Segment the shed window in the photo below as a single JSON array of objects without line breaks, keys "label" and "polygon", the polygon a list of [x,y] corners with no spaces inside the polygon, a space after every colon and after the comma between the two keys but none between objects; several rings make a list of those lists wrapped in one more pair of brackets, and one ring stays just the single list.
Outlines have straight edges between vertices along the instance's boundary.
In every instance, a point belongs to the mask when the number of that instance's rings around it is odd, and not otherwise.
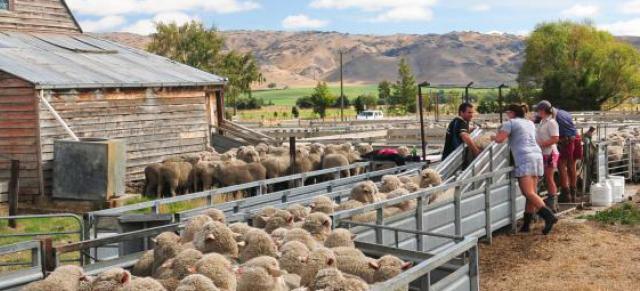
[{"label": "shed window", "polygon": [[0,0],[0,10],[9,10],[10,7],[9,2],[11,0]]}]

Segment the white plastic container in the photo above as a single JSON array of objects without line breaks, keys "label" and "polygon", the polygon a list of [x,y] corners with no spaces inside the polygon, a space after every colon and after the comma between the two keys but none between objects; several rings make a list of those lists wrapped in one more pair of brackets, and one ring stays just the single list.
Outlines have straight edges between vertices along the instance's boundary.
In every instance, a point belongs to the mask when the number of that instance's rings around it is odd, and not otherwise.
[{"label": "white plastic container", "polygon": [[610,176],[608,182],[612,189],[612,199],[613,203],[619,203],[624,201],[625,191],[625,178],[620,176]]},{"label": "white plastic container", "polygon": [[605,181],[604,183],[597,183],[591,186],[591,202],[593,206],[604,207],[611,206],[613,200],[611,187],[608,182]]}]

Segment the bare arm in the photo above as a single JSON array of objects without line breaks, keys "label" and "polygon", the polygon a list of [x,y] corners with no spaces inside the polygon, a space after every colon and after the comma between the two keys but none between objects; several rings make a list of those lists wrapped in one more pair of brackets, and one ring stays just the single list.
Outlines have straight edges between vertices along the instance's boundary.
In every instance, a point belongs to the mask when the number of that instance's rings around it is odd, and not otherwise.
[{"label": "bare arm", "polygon": [[540,147],[545,148],[553,145],[558,143],[559,141],[559,136],[552,136],[549,140],[543,141],[542,140],[539,144]]},{"label": "bare arm", "polygon": [[465,132],[464,132],[460,134],[460,138],[462,139],[472,152],[474,156],[475,156],[479,155],[480,151],[478,147],[475,144],[475,143],[469,134]]},{"label": "bare arm", "polygon": [[496,143],[500,143],[499,144],[504,142],[508,139],[509,135],[507,132],[503,131],[499,131],[495,136],[492,136],[492,141],[493,139]]}]

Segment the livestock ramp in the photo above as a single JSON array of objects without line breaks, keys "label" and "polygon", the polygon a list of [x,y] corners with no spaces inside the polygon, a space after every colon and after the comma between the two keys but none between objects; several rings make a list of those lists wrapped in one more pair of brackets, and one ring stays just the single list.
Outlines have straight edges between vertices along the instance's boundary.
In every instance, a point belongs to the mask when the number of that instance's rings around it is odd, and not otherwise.
[{"label": "livestock ramp", "polygon": [[[392,231],[376,230],[361,227],[362,223],[350,221],[352,216],[373,211],[378,213],[375,224],[400,229],[408,229],[430,233],[458,236],[486,237],[491,240],[492,232],[510,224],[515,230],[516,220],[523,216],[525,199],[520,193],[515,177],[511,177],[512,169],[509,164],[509,146],[494,143],[484,151],[453,181],[440,186],[422,190],[408,195],[385,201],[367,205],[362,208],[338,212],[333,215],[334,225],[351,228],[358,235],[357,241],[372,242],[383,245],[397,245],[402,249],[435,252],[451,244],[443,239],[424,240],[416,236],[397,234]],[[383,208],[409,200],[417,200],[416,209],[389,218],[384,218]],[[432,204],[426,205],[429,196],[454,191],[452,199]]]}]

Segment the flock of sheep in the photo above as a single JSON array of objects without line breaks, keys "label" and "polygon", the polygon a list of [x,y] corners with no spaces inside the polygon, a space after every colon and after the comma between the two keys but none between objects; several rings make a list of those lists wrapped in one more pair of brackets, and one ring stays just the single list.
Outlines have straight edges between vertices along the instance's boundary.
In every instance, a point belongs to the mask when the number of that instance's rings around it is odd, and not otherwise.
[{"label": "flock of sheep", "polygon": [[[260,180],[282,177],[291,173],[291,166],[296,173],[301,173],[323,169],[347,166],[361,160],[361,155],[373,151],[370,144],[360,144],[354,147],[349,143],[339,145],[326,145],[319,144],[303,145],[296,147],[296,160],[292,165],[288,146],[271,146],[264,144],[235,148],[221,154],[217,153],[212,149],[206,152],[169,158],[160,163],[152,164],[145,168],[145,178],[144,195],[160,197],[164,194],[174,196],[178,194],[208,190],[215,186],[222,187],[237,185]],[[399,153],[405,156],[409,155],[409,148],[400,146]],[[340,176],[348,176],[356,173],[357,169],[352,172],[343,171]]]},{"label": "flock of sheep", "polygon": [[[353,243],[354,235],[347,229],[333,229],[329,214],[412,193],[419,189],[440,185],[443,179],[433,169],[425,169],[416,177],[384,176],[379,184],[369,181],[358,183],[352,188],[350,199],[340,204],[325,196],[315,197],[309,205],[293,204],[284,209],[269,207],[263,208],[252,216],[251,226],[245,223],[234,223],[226,226],[224,213],[216,209],[210,209],[187,221],[181,234],[166,232],[159,235],[154,239],[154,249],[145,253],[130,272],[120,268],[113,268],[93,277],[84,275],[83,270],[76,266],[61,266],[45,279],[26,286],[23,290],[107,291],[142,290],[148,291],[163,290],[191,291],[228,290],[248,291],[263,290],[368,290],[369,285],[385,281],[396,276],[411,266],[411,262],[405,262],[389,254],[378,259],[365,256]],[[389,206],[384,209],[385,217],[415,208],[415,200]],[[365,213],[351,218],[356,221],[375,221],[375,213]]]}]

